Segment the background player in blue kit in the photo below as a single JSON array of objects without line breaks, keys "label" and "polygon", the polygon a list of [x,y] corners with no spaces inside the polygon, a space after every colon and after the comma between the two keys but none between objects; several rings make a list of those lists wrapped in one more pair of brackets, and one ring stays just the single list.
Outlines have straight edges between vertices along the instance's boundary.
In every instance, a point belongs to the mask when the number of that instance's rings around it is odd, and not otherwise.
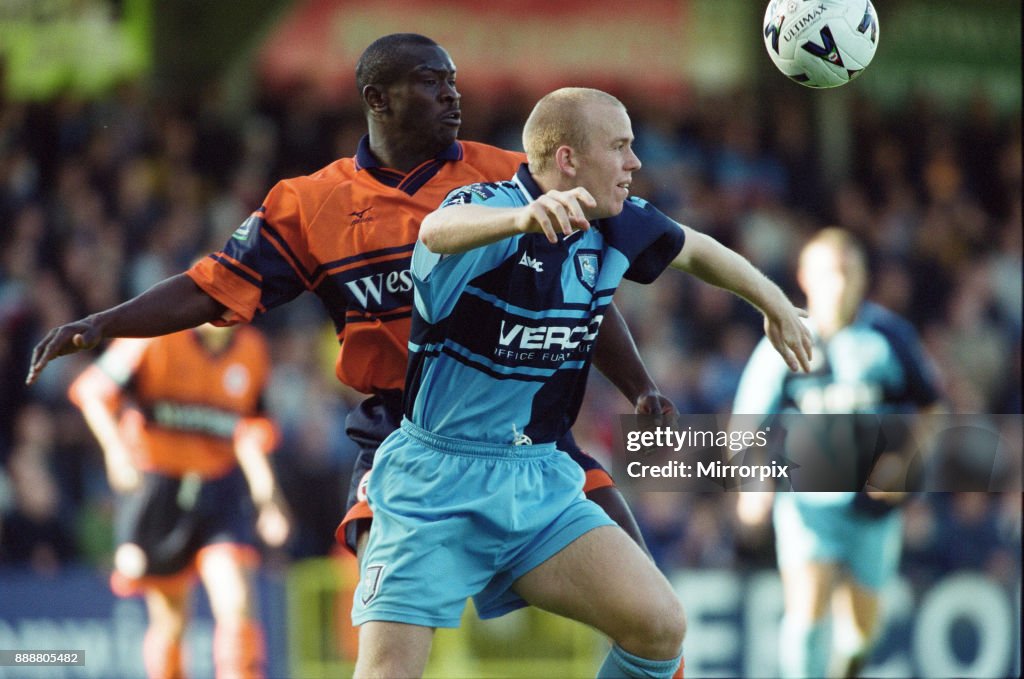
[{"label": "background player in blue kit", "polygon": [[495,617],[528,603],[596,627],[615,643],[598,676],[670,677],[680,663],[685,625],[682,608],[669,583],[638,547],[582,494],[583,474],[554,444],[576,418],[602,316],[621,278],[650,283],[669,264],[741,295],[764,312],[767,335],[793,370],[808,368],[811,338],[785,295],[743,258],[712,240],[672,221],[643,200],[628,198],[632,173],[639,169],[629,117],[619,100],[595,89],[566,88],[541,98],[522,131],[529,162],[510,181],[473,185],[454,191],[439,210],[425,218],[411,264],[416,289],[404,422],[380,447],[367,493],[375,515],[353,607],[353,621],[361,627],[356,676],[418,676],[424,671],[434,627],[457,627],[466,599],[473,595],[480,617]]},{"label": "background player in blue kit", "polygon": [[[864,251],[848,231],[830,227],[817,233],[800,252],[797,279],[807,298],[809,316],[816,344],[810,373],[792,374],[765,343],[756,348],[742,375],[734,406],[736,414],[802,413],[807,414],[909,413],[936,406],[940,394],[915,332],[907,321],[864,299],[867,289],[867,265]],[[779,641],[779,669],[784,677],[854,676],[864,662],[878,630],[880,591],[897,572],[901,545],[900,493],[852,492],[780,492],[774,495],[774,524],[778,558],[784,593],[784,612]],[[756,525],[765,519],[773,498],[770,492],[746,492],[739,495],[738,510],[742,522]],[[828,624],[830,602],[836,627],[833,635]]]}]

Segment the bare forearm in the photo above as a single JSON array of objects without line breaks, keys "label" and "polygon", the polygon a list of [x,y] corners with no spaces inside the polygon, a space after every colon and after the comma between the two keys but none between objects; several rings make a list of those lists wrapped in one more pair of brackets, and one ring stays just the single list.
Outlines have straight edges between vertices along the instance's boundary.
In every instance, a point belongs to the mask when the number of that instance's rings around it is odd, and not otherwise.
[{"label": "bare forearm", "polygon": [[772,310],[789,303],[783,292],[746,259],[709,236],[687,229],[686,241],[683,250],[673,263],[675,267],[688,272],[707,283],[729,291],[745,299],[764,313],[768,313]]},{"label": "bare forearm", "polygon": [[431,252],[442,254],[456,254],[502,240],[518,233],[516,217],[517,208],[494,208],[475,205],[455,205],[431,213],[422,221],[419,238]]},{"label": "bare forearm", "polygon": [[203,291],[186,274],[179,274],[157,284],[138,296],[110,309],[94,314],[90,317],[100,331],[103,338],[120,337],[155,337],[194,327],[219,319],[226,308]]},{"label": "bare forearm", "polygon": [[455,254],[493,243],[518,234],[541,233],[552,243],[558,242],[559,237],[571,235],[574,231],[589,228],[589,223],[585,215],[585,208],[593,208],[596,204],[592,196],[582,186],[565,191],[550,190],[524,207],[498,208],[472,204],[452,205],[431,213],[422,221],[419,238],[430,251],[439,254]]},{"label": "bare forearm", "polygon": [[809,371],[813,343],[808,329],[799,319],[807,313],[794,307],[779,287],[772,282],[743,257],[722,245],[712,238],[683,226],[686,232],[685,245],[672,263],[673,267],[689,272],[708,283],[727,290],[745,299],[761,311],[764,316],[766,336],[792,371]]},{"label": "bare forearm", "polygon": [[26,384],[33,384],[47,364],[54,358],[95,347],[102,339],[116,337],[154,337],[194,327],[220,318],[226,308],[204,292],[186,274],[180,274],[159,283],[140,295],[120,305],[50,330],[34,349]]},{"label": "bare forearm", "polygon": [[595,347],[593,361],[596,368],[634,405],[642,394],[656,392],[657,388],[638,352],[636,345],[623,317],[615,305],[611,304],[607,309]]},{"label": "bare forearm", "polygon": [[237,457],[241,468],[250,488],[250,492],[254,502],[258,507],[279,498],[279,492],[272,470],[264,452],[257,447],[249,445],[239,445],[236,451]]},{"label": "bare forearm", "polygon": [[115,414],[111,413],[100,396],[91,394],[83,394],[81,409],[85,421],[103,450],[106,466],[110,467],[122,463],[124,459],[122,452],[124,448]]}]

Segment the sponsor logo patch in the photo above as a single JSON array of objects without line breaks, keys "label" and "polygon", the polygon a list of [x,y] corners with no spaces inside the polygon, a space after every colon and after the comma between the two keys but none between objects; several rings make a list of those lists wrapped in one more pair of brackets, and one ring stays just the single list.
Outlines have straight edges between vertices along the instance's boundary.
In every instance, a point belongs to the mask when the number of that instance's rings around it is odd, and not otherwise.
[{"label": "sponsor logo patch", "polygon": [[519,264],[530,268],[539,273],[543,271],[543,263],[539,260],[531,257],[525,252],[519,262]]},{"label": "sponsor logo patch", "polygon": [[367,214],[373,209],[373,205],[360,210],[350,212],[351,219],[350,225],[355,225],[367,222],[373,221],[373,217]]}]

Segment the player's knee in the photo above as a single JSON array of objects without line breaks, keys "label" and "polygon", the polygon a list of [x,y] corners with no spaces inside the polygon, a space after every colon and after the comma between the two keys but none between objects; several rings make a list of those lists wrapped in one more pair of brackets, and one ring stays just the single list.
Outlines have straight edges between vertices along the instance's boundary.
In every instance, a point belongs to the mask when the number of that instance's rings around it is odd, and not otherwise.
[{"label": "player's knee", "polygon": [[624,632],[623,638],[615,640],[621,647],[637,656],[654,659],[666,659],[676,656],[681,649],[686,632],[686,617],[682,606],[676,597],[672,596],[657,601],[638,622]]},{"label": "player's knee", "polygon": [[686,632],[686,619],[683,607],[679,600],[673,596],[661,602],[662,608],[658,616],[657,633],[656,639],[660,640],[665,655],[671,656],[678,653],[683,643]]},{"label": "player's knee", "polygon": [[354,673],[354,679],[385,679],[393,677],[419,677],[423,675],[429,656],[433,633],[433,629],[420,626],[381,622],[367,622],[360,627],[359,648]]}]

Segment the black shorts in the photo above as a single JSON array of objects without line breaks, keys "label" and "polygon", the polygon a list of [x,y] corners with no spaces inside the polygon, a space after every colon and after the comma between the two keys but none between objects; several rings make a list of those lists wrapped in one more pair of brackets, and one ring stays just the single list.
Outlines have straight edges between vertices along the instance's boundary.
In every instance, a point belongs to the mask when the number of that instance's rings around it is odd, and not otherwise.
[{"label": "black shorts", "polygon": [[255,547],[257,543],[255,528],[255,510],[244,475],[238,467],[219,479],[201,480],[196,477],[177,478],[151,472],[144,473],[140,490],[122,498],[117,514],[115,529],[118,544],[135,543],[146,554],[147,566],[143,577],[175,575],[190,567],[200,549],[213,544],[223,543]]},{"label": "black shorts", "polygon": [[358,452],[351,477],[345,516],[336,533],[336,539],[355,553],[358,524],[360,520],[369,520],[372,515],[366,502],[365,485],[378,447],[392,432],[399,428],[403,414],[401,392],[388,392],[370,397],[363,401],[346,418],[346,433],[358,446]]}]

